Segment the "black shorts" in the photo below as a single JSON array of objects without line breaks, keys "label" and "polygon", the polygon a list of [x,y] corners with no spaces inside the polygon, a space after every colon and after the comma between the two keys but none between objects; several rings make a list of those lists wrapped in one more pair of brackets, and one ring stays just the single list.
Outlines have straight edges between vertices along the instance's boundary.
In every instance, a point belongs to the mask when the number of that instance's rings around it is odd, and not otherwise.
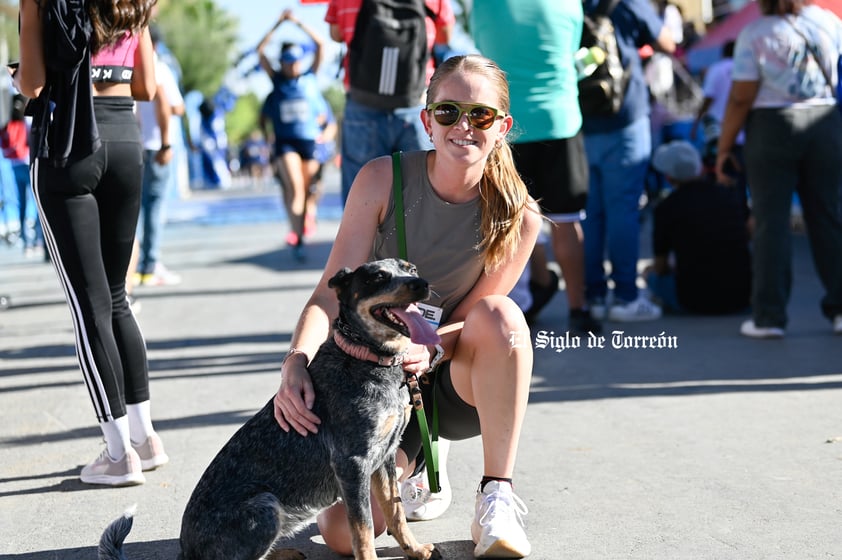
[{"label": "black shorts", "polygon": [[294,139],[276,139],[275,146],[275,156],[279,157],[286,153],[291,152],[298,153],[303,160],[311,160],[316,159],[316,144],[315,140]]},{"label": "black shorts", "polygon": [[585,208],[587,197],[589,180],[587,159],[582,132],[580,130],[573,138],[533,142],[517,143],[512,146],[515,164],[532,197],[537,200],[544,214],[552,219],[555,216],[579,215]]},{"label": "black shorts", "polygon": [[[433,411],[435,406],[438,412],[439,435],[443,438],[454,441],[471,438],[480,434],[479,418],[476,408],[463,401],[456,392],[451,379],[449,360],[437,368],[431,376],[431,383],[418,383],[421,389],[426,419],[431,433],[433,429]],[[410,419],[399,446],[406,454],[409,459],[418,458],[422,448],[420,429],[418,425],[417,416],[413,408]]]}]

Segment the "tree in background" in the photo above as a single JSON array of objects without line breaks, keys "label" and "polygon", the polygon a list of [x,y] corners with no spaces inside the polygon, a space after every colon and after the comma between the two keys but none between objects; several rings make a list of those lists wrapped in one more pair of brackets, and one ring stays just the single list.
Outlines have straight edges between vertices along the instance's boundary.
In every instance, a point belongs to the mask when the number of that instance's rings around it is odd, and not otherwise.
[{"label": "tree in background", "polygon": [[162,32],[166,45],[180,63],[182,71],[182,86],[185,91],[199,90],[206,98],[212,98],[222,85],[225,75],[231,68],[237,54],[237,40],[239,23],[236,17],[223,10],[212,0],[158,0],[159,11],[156,21]]},{"label": "tree in background", "polygon": [[4,45],[0,45],[0,49],[4,49],[8,61],[14,61],[18,60],[19,45],[18,42],[18,13],[19,9],[17,0],[0,0],[0,40]]}]

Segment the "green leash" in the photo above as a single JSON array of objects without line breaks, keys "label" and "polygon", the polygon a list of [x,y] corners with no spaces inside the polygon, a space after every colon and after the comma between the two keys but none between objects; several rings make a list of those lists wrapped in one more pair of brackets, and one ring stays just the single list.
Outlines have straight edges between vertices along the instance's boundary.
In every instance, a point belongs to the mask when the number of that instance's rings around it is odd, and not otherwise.
[{"label": "green leash", "polygon": [[[433,392],[433,411],[432,434],[430,432],[424,410],[417,376],[413,374],[408,382],[413,406],[415,410],[420,432],[428,479],[429,486],[432,493],[437,493],[441,491],[438,481],[439,466],[438,461],[438,413],[435,398],[435,385]],[[399,257],[408,261],[405,231],[401,165],[401,153],[396,151],[392,154],[393,172],[393,186],[395,210],[395,219],[397,234]]]}]

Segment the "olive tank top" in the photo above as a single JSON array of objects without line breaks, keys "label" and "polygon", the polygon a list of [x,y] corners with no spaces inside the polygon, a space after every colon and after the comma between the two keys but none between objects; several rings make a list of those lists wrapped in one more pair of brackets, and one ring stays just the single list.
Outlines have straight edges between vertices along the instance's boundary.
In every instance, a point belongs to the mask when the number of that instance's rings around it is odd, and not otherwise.
[{"label": "olive tank top", "polygon": [[[405,234],[407,249],[407,259],[417,267],[418,275],[430,283],[431,297],[426,303],[443,308],[442,325],[446,322],[452,311],[472,288],[483,273],[483,255],[477,247],[481,241],[481,201],[479,197],[464,203],[454,204],[441,199],[432,188],[427,172],[427,151],[401,153],[401,167],[405,220]],[[394,210],[394,192],[393,190],[386,215],[376,234],[372,255],[373,259],[380,259],[399,256]]]}]

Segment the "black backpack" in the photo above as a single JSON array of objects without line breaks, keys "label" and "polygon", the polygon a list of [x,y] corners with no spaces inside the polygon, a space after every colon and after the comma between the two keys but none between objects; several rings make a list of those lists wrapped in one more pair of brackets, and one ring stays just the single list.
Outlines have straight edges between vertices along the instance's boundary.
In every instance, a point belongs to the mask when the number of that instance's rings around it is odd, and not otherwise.
[{"label": "black backpack", "polygon": [[581,47],[589,48],[595,46],[601,48],[606,54],[604,62],[598,66],[592,74],[582,79],[578,83],[580,108],[583,116],[609,116],[617,113],[621,108],[631,73],[623,67],[614,27],[610,16],[621,0],[600,0],[596,10],[591,15],[585,14],[581,43]]},{"label": "black backpack", "polygon": [[430,54],[427,42],[425,17],[437,18],[435,14],[427,8],[424,0],[363,0],[356,22],[354,34],[348,50],[350,82],[349,96],[355,101],[367,106],[387,110],[403,107],[411,107],[419,104],[426,88],[426,70]]}]

